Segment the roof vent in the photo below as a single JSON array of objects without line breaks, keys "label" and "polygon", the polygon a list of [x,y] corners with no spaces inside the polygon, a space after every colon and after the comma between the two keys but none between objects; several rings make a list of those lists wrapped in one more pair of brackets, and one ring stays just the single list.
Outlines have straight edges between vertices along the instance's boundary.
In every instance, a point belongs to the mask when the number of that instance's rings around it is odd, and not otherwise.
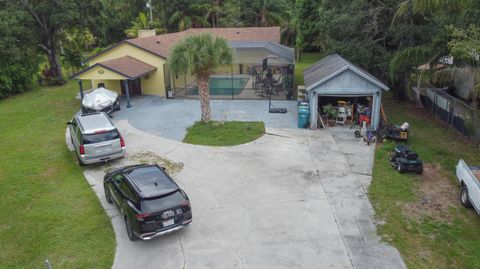
[{"label": "roof vent", "polygon": [[240,32],[237,32],[237,34],[240,34]]},{"label": "roof vent", "polygon": [[162,43],[158,40],[155,42],[158,44]]}]

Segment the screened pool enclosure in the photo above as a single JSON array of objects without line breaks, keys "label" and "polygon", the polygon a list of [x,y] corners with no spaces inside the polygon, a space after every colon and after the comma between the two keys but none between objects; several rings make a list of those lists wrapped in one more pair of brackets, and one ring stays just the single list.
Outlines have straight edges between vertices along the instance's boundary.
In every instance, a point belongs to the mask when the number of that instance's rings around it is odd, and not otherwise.
[{"label": "screened pool enclosure", "polygon": [[[264,41],[238,41],[229,43],[234,52],[234,59],[232,64],[219,67],[214,70],[209,80],[209,91],[211,99],[266,99],[270,98],[278,100],[286,100],[291,99],[294,95],[294,52],[291,48],[272,42]],[[170,92],[170,97],[177,98],[198,98],[198,91],[196,78],[188,72],[177,74],[170,73],[166,66],[166,83],[167,88]]]}]

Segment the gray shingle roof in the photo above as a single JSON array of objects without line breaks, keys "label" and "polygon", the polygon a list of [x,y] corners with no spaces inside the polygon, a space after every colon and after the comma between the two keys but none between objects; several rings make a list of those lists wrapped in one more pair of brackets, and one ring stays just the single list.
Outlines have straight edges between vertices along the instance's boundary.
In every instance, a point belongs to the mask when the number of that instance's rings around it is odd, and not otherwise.
[{"label": "gray shingle roof", "polygon": [[304,82],[305,86],[308,90],[321,84],[329,79],[333,76],[342,72],[348,69],[351,70],[385,90],[389,90],[388,86],[387,86],[372,75],[366,71],[343,58],[337,54],[333,54],[326,57],[315,63],[303,71],[304,78]]},{"label": "gray shingle roof", "polygon": [[294,56],[294,49],[271,41],[230,41],[229,44],[231,48],[238,49],[255,49],[262,48],[267,50],[273,54],[278,56],[286,61],[291,64],[294,64],[295,59]]}]

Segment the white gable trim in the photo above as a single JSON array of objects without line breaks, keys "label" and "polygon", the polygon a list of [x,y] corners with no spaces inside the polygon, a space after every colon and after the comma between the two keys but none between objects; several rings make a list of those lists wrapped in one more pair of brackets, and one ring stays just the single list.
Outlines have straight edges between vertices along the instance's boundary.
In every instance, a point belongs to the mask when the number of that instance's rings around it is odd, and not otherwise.
[{"label": "white gable trim", "polygon": [[350,65],[346,65],[348,66],[343,67],[321,80],[315,83],[308,87],[306,87],[306,90],[309,91],[318,86],[322,84],[336,76],[349,69],[355,73],[379,87],[384,90],[387,91],[389,90],[388,86],[375,79],[373,79],[365,74],[365,73]]}]

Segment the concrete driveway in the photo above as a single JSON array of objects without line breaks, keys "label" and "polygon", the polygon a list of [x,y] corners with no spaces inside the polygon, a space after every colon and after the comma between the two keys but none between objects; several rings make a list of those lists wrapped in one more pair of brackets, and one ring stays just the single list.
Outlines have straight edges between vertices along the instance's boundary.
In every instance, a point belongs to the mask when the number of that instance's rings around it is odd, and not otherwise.
[{"label": "concrete driveway", "polygon": [[[367,147],[363,143],[352,138],[352,130],[342,128],[317,131],[277,128],[267,128],[267,134],[254,142],[233,147],[208,147],[185,144],[142,131],[132,126],[129,121],[115,117],[116,124],[125,138],[130,156],[140,152],[149,151],[174,161],[183,163],[183,170],[174,178],[191,198],[194,219],[192,225],[185,229],[151,241],[130,242],[126,235],[123,221],[116,208],[106,203],[102,186],[103,170],[95,167],[86,170],[85,175],[111,219],[116,235],[117,247],[113,268],[279,268],[406,268],[398,252],[393,248],[381,242],[377,236],[372,209],[365,192],[370,180],[373,146]],[[119,165],[126,160],[110,164]]]},{"label": "concrete driveway", "polygon": [[[132,108],[126,108],[126,103],[122,101],[122,110],[114,113],[114,117],[115,121],[124,120],[128,120],[129,124],[138,129],[148,133],[177,141],[182,141],[186,133],[186,128],[192,126],[194,122],[200,120],[200,105],[198,100],[176,99],[164,99],[154,96],[137,96],[132,99]],[[272,101],[272,107],[280,107],[287,108],[287,114],[276,114],[268,113],[268,100],[211,100],[212,119],[218,120],[259,121],[263,121],[268,128],[296,128],[297,120],[297,110],[295,101]]]}]

